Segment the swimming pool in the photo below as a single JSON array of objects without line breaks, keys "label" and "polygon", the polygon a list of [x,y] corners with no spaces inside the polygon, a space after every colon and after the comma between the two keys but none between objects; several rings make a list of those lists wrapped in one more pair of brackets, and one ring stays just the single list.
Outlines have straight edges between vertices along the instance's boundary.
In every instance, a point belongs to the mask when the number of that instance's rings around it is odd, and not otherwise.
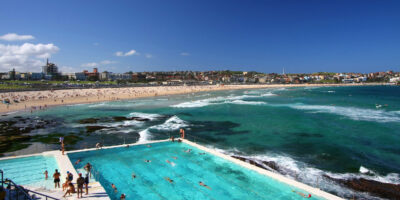
[{"label": "swimming pool", "polygon": [[[104,187],[111,199],[118,199],[123,192],[130,199],[210,199],[295,199],[305,199],[301,196],[291,190],[294,190],[308,195],[308,193],[295,188],[253,171],[216,156],[208,154],[190,145],[183,143],[162,142],[153,144],[149,147],[145,145],[136,145],[128,148],[124,147],[74,153],[67,153],[73,163],[79,159],[83,161],[74,167],[79,171],[82,169],[87,162],[91,163],[95,171],[93,175]],[[211,188],[211,190],[199,185],[200,180]],[[117,193],[111,187],[112,183],[116,185]],[[166,180],[167,177],[173,180],[173,184]],[[132,172],[137,176],[134,180],[132,177]],[[310,199],[319,199],[314,196]],[[144,162],[149,159],[152,162]],[[190,152],[184,152],[190,149]]]},{"label": "swimming pool", "polygon": [[[33,156],[17,158],[8,159],[0,160],[0,169],[2,169],[4,173],[4,178],[8,178],[17,184],[27,186],[31,186],[37,188],[41,188],[50,189],[54,188],[54,185],[52,175],[58,167],[56,160],[53,156],[46,156],[40,155],[38,156]],[[47,169],[49,178],[46,181],[44,173]]]}]

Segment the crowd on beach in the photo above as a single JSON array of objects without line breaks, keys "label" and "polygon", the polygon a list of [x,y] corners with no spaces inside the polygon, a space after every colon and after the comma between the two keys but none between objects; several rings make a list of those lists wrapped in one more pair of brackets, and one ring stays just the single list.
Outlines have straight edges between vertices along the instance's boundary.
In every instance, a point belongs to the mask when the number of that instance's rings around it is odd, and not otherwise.
[{"label": "crowd on beach", "polygon": [[166,86],[144,87],[116,88],[85,89],[56,90],[38,91],[14,92],[0,93],[0,113],[20,110],[33,111],[45,109],[49,106],[71,104],[88,103],[119,100],[126,99],[130,99],[163,95],[168,95],[200,92],[205,91],[211,91],[235,89],[258,88],[273,87],[266,85],[208,85],[204,86]]}]

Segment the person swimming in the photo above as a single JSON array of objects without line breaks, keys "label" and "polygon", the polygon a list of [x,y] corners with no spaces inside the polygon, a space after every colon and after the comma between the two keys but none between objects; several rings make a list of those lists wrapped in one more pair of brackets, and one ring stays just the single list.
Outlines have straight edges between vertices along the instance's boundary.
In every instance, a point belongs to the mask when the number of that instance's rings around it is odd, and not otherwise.
[{"label": "person swimming", "polygon": [[171,165],[171,166],[175,166],[175,163],[168,160],[165,161]]},{"label": "person swimming", "polygon": [[144,162],[150,163],[152,161],[150,160],[144,160]]},{"label": "person swimming", "polygon": [[192,149],[187,149],[189,150],[185,150],[186,153],[190,153]]},{"label": "person swimming", "polygon": [[132,175],[132,179],[135,179],[136,177],[136,175],[133,171]]},{"label": "person swimming", "polygon": [[175,182],[174,181],[168,177],[165,177],[164,179],[171,183]]},{"label": "person swimming", "polygon": [[117,193],[118,192],[116,187],[112,182],[111,186],[115,193]]},{"label": "person swimming", "polygon": [[207,153],[201,152],[203,153],[199,153],[199,155],[205,155]]},{"label": "person swimming", "polygon": [[298,192],[294,190],[291,191],[294,192],[299,195],[305,198],[311,198],[311,194],[309,194],[307,195],[301,192]]},{"label": "person swimming", "polygon": [[79,164],[81,161],[79,158],[75,163],[75,165]]},{"label": "person swimming", "polygon": [[179,158],[177,157],[171,157],[176,160]]},{"label": "person swimming", "polygon": [[199,185],[211,190],[211,187],[210,187],[202,182],[200,180]]},{"label": "person swimming", "polygon": [[152,146],[148,144],[149,145],[145,145],[150,148]]}]

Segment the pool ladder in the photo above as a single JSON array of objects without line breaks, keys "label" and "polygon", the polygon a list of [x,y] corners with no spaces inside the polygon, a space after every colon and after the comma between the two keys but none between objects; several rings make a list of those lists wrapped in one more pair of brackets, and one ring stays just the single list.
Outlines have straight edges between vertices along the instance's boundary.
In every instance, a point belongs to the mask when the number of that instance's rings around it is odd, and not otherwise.
[{"label": "pool ladder", "polygon": [[[37,192],[24,188],[23,188],[15,183],[11,180],[6,178],[5,180],[4,178],[4,174],[3,170],[0,170],[1,178],[1,191],[5,190],[4,188],[4,184],[7,184],[8,195],[8,199],[12,199],[21,200],[21,199],[26,200],[35,200],[39,199],[52,200],[60,200],[58,199],[53,197]],[[11,187],[14,187],[14,190],[11,190]],[[32,193],[32,195],[29,194]]]}]

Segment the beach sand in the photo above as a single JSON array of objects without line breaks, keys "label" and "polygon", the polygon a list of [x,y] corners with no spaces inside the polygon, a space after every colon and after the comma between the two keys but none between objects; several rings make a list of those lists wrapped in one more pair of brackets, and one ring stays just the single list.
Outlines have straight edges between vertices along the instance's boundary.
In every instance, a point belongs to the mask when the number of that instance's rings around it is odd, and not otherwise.
[{"label": "beach sand", "polygon": [[[0,93],[0,100],[9,99],[11,104],[0,103],[0,113],[4,114],[17,111],[26,111],[30,112],[40,110],[52,106],[100,102],[139,98],[156,96],[180,94],[211,91],[245,89],[270,88],[289,87],[311,87],[334,86],[352,86],[367,85],[365,84],[289,84],[281,85],[277,84],[273,85],[263,85],[217,85],[195,86],[162,86],[140,87],[114,88],[86,89],[78,89],[38,91],[16,92]],[[20,103],[13,103],[15,99]]]}]

